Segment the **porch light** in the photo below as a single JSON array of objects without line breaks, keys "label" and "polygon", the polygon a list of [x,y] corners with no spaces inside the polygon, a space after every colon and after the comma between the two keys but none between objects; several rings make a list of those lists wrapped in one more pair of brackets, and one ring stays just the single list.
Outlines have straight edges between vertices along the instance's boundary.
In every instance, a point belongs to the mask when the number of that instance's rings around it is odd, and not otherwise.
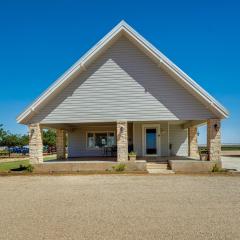
[{"label": "porch light", "polygon": [[215,131],[219,131],[220,127],[218,124],[214,124],[214,127]]},{"label": "porch light", "polygon": [[122,134],[124,130],[124,129],[121,125],[120,130],[121,135]]}]

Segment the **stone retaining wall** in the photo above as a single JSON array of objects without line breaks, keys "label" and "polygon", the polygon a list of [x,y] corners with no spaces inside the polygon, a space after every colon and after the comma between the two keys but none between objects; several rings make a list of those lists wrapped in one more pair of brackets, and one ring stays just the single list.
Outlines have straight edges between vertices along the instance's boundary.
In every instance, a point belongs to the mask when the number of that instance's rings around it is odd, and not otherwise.
[{"label": "stone retaining wall", "polygon": [[[35,173],[49,173],[54,172],[58,173],[83,172],[107,172],[107,170],[113,170],[113,168],[111,168],[120,164],[117,162],[89,162],[84,162],[48,162],[40,164],[33,164]],[[125,172],[135,172],[133,171],[142,172],[146,172],[146,161],[137,161],[135,162],[125,162],[126,168]]]},{"label": "stone retaining wall", "polygon": [[169,160],[169,165],[172,170],[176,173],[204,173],[211,172],[216,162],[210,161],[191,160]]}]

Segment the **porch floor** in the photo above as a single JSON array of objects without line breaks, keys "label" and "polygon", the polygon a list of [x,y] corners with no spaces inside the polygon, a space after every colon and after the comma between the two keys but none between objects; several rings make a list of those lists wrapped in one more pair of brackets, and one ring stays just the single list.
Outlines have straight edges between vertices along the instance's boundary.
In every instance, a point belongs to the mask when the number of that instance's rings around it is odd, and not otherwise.
[{"label": "porch floor", "polygon": [[62,163],[69,162],[117,162],[117,158],[115,157],[107,157],[97,156],[95,157],[72,157],[61,160],[53,159],[55,160],[48,160],[44,162],[64,162]]},{"label": "porch floor", "polygon": [[[63,163],[70,162],[117,162],[117,157],[103,156],[98,156],[94,157],[79,157],[67,158],[64,160],[58,160],[56,159],[52,160],[48,160],[44,162],[65,162]],[[154,157],[148,156],[141,156],[137,157],[137,160],[143,160],[149,162],[162,163],[166,163],[170,160],[199,160],[197,159],[193,159],[188,157],[180,156],[158,156]]]},{"label": "porch floor", "polygon": [[166,163],[170,160],[195,160],[197,159],[188,158],[190,157],[178,156],[158,156],[154,157],[150,156],[141,156],[143,157],[139,156],[141,157],[137,157],[137,160],[146,160],[148,162],[162,163]]}]

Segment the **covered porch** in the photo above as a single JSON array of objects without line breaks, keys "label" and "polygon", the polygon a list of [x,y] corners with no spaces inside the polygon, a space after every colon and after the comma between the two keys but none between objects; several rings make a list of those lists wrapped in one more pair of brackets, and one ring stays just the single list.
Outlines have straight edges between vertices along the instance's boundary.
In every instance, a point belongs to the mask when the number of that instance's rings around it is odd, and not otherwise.
[{"label": "covered porch", "polygon": [[[170,160],[180,160],[199,159],[197,139],[197,127],[203,124],[207,124],[207,146],[209,154],[209,160],[216,162],[220,161],[221,148],[220,119],[210,119],[206,120],[172,121],[157,121],[145,122],[123,121],[99,123],[80,123],[74,124],[70,123],[58,124],[29,124],[30,145],[30,162],[33,164],[43,163],[43,156],[42,129],[47,128],[52,128],[56,129],[56,139],[57,159],[54,161],[71,162],[97,162],[128,162],[128,156],[129,152],[134,151],[137,156],[137,160],[144,160],[148,162],[167,162]],[[104,152],[105,147],[116,147],[116,153],[113,155],[108,155]]]}]

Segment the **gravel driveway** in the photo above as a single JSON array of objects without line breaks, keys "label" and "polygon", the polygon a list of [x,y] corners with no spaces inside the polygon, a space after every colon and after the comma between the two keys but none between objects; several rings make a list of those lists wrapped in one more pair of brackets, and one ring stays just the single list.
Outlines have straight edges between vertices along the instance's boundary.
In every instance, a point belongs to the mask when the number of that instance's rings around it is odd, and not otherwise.
[{"label": "gravel driveway", "polygon": [[195,239],[240,239],[240,176],[180,175],[155,176],[93,175],[91,176],[31,176],[0,177],[0,239],[8,240],[47,239],[104,239],[108,240],[119,239]]}]

